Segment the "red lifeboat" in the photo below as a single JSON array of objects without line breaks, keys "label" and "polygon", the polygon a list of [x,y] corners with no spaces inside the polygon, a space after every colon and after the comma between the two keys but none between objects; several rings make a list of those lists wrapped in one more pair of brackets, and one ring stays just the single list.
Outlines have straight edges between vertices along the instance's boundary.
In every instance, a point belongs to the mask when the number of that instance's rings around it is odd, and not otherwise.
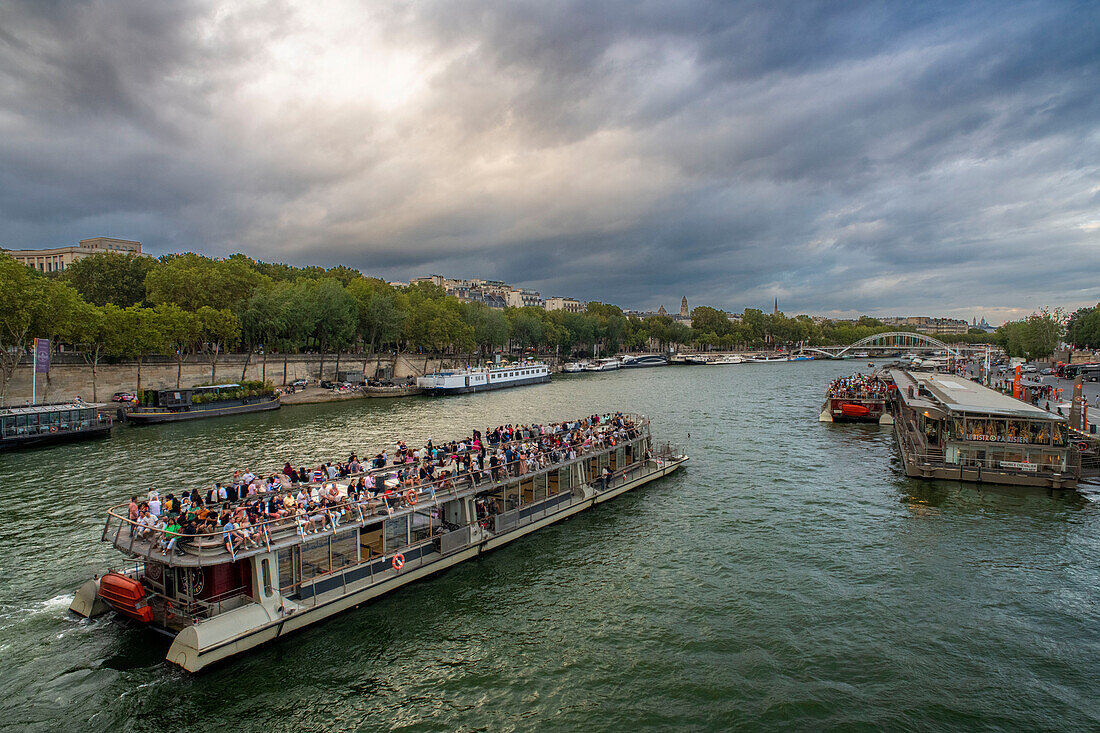
[{"label": "red lifeboat", "polygon": [[854,418],[868,417],[870,410],[867,406],[851,403],[841,403],[840,408],[843,417]]},{"label": "red lifeboat", "polygon": [[145,588],[139,581],[118,573],[111,572],[104,575],[100,581],[99,596],[115,610],[133,619],[147,623],[153,621],[153,609],[149,606],[145,596]]}]

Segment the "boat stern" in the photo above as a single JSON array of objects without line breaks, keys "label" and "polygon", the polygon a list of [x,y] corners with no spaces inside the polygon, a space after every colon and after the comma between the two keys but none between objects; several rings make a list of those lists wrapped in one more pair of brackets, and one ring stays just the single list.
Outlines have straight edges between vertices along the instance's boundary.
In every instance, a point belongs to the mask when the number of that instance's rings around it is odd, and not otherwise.
[{"label": "boat stern", "polygon": [[73,600],[68,610],[78,615],[90,619],[108,612],[112,609],[99,594],[99,585],[100,579],[96,577],[87,581],[75,592]]}]

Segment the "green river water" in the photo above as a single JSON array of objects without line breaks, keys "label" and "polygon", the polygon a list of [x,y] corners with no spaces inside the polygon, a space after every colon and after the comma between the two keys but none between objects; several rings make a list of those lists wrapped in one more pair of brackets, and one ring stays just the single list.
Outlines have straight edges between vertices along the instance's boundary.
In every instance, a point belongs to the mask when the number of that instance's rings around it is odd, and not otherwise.
[{"label": "green river water", "polygon": [[[145,428],[117,427],[109,440],[0,455],[0,730],[38,731],[652,730],[1100,730],[1100,504],[1090,492],[1052,494],[913,480],[903,476],[889,428],[816,422],[827,381],[865,365],[849,362],[663,368],[557,377],[547,385],[439,399],[372,400],[292,407],[260,415]],[[168,491],[226,477],[236,468],[308,464],[405,441],[444,440],[501,423],[557,420],[617,409],[649,415],[656,438],[684,446],[692,459],[684,471],[499,550],[196,676],[162,662],[168,644],[161,636],[104,619],[80,620],[66,612],[75,587],[119,558],[99,537],[106,507],[154,485]]]}]

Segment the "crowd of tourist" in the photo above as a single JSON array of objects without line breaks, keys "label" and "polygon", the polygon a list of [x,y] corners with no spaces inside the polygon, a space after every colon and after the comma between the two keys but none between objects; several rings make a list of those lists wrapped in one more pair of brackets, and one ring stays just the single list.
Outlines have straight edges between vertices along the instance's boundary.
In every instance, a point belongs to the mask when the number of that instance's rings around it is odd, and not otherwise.
[{"label": "crowd of tourist", "polygon": [[[157,547],[163,555],[183,552],[180,543],[189,543],[200,537],[221,535],[221,542],[230,553],[261,545],[264,523],[293,527],[301,537],[362,515],[386,515],[418,501],[421,494],[452,491],[535,472],[583,454],[638,437],[638,428],[628,416],[617,413],[558,423],[505,425],[483,431],[475,430],[462,439],[436,444],[429,440],[418,449],[398,440],[392,452],[386,449],[363,461],[354,452],[346,460],[296,468],[288,460],[281,471],[264,475],[238,470],[226,484],[216,483],[206,489],[163,496],[155,488],[144,497],[132,496],[128,509],[131,533]],[[487,515],[496,510],[488,501],[477,505]],[[342,493],[335,480],[346,480],[346,492]],[[606,488],[610,477],[604,474],[597,480]]]},{"label": "crowd of tourist", "polygon": [[865,375],[858,373],[851,376],[837,378],[830,383],[827,392],[827,398],[838,398],[851,399],[864,398],[868,399],[885,398],[887,394],[887,385],[883,380],[874,375]]}]

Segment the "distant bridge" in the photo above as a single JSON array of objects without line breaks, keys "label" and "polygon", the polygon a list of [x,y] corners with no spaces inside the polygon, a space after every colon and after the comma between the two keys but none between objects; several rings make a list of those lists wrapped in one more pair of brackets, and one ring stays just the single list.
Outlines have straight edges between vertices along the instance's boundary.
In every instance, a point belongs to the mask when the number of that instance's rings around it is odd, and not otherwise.
[{"label": "distant bridge", "polygon": [[945,351],[951,356],[958,358],[961,351],[972,351],[971,347],[965,345],[951,346],[937,339],[927,335],[913,332],[889,332],[872,335],[847,346],[825,347],[803,347],[801,351],[814,353],[831,358],[841,358],[853,350],[877,351],[881,350],[896,351],[909,351],[933,349],[939,351]]}]

